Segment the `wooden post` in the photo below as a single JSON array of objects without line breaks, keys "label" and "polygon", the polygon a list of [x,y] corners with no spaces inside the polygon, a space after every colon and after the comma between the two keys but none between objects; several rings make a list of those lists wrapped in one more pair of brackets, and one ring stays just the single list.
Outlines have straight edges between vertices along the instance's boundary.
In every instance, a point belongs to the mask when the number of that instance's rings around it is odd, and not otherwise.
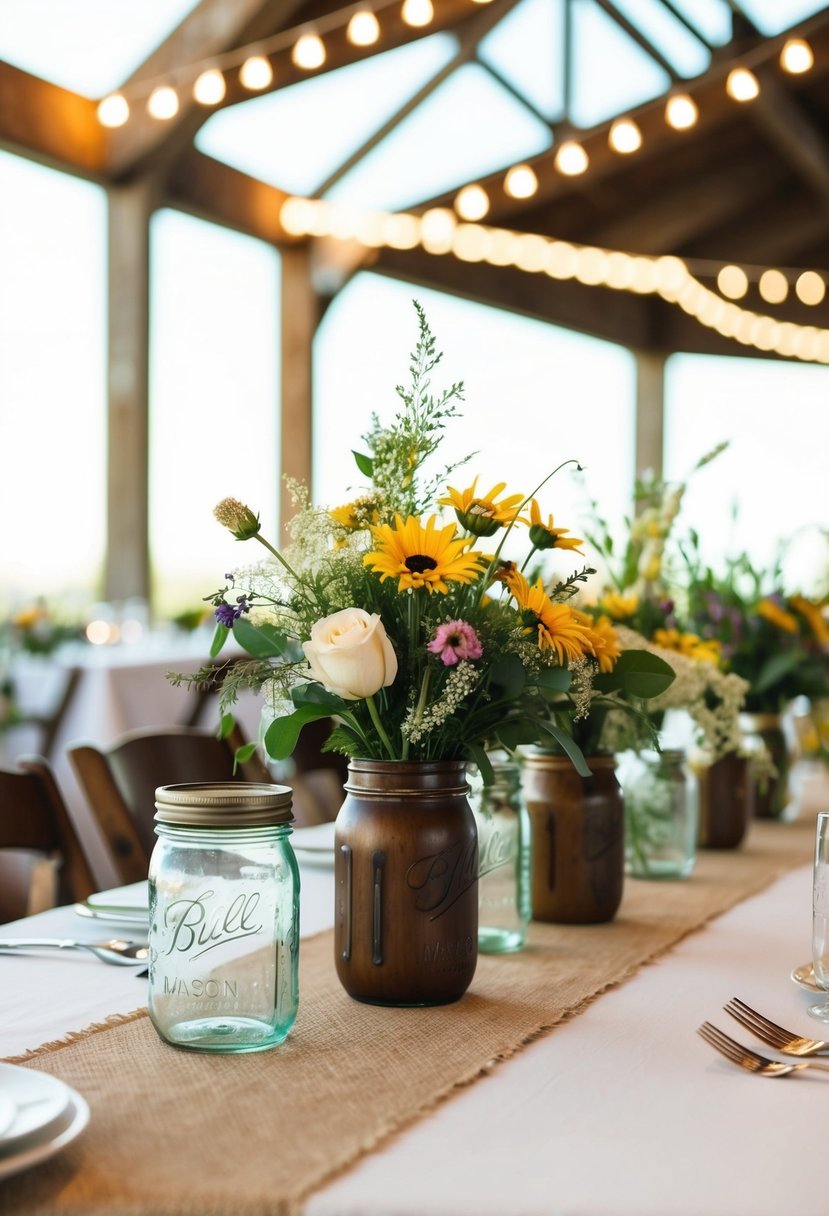
[{"label": "wooden post", "polygon": [[312,467],[312,344],[319,317],[319,301],[311,282],[310,247],[306,245],[283,248],[281,252],[281,449],[280,520],[282,543],[287,541],[287,525],[294,512],[292,501],[284,481],[285,476],[304,482],[311,489]]},{"label": "wooden post", "polygon": [[148,180],[109,188],[108,334],[108,525],[105,574],[105,598],[115,601],[131,597],[150,598],[148,498],[148,353],[149,327],[149,224],[153,206],[154,186]]},{"label": "wooden post", "polygon": [[657,476],[661,476],[663,471],[664,419],[664,377],[666,357],[665,353],[637,350],[635,354],[637,366],[635,435],[635,469],[637,477],[649,469]]}]

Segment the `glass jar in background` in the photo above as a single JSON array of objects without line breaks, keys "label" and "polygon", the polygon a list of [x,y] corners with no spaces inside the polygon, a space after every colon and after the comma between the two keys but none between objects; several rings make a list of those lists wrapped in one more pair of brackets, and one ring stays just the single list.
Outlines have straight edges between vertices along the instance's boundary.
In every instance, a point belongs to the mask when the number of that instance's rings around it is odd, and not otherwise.
[{"label": "glass jar in background", "polygon": [[623,753],[619,758],[618,774],[624,797],[626,872],[633,877],[649,879],[683,879],[692,873],[696,858],[699,811],[699,788],[697,779],[687,765],[685,752],[680,749]]},{"label": "glass jar in background", "polygon": [[478,768],[469,764],[470,801],[478,833],[479,869],[478,887],[479,905],[478,950],[484,953],[501,953],[517,951],[524,946],[531,913],[530,869],[531,837],[530,817],[523,796],[520,764],[495,758],[491,760],[494,777],[493,783],[485,787]]},{"label": "glass jar in background", "polygon": [[174,1046],[209,1052],[247,1052],[269,1049],[283,1042],[295,1021],[298,1003],[299,872],[291,844],[291,790],[284,786],[252,783],[226,782],[170,785],[156,789],[156,843],[149,870],[150,920],[149,1015],[160,1036]]}]

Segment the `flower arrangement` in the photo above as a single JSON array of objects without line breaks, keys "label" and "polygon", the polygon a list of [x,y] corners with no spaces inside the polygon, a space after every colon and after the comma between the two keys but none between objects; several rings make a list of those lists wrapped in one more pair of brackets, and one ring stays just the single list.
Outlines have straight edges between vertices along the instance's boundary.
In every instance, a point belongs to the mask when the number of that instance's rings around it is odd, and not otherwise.
[{"label": "flower arrangement", "polygon": [[724,666],[747,681],[746,710],[752,713],[780,713],[797,695],[816,700],[829,696],[829,621],[826,614],[827,603],[785,590],[779,558],[767,569],[758,569],[744,552],[728,563],[727,573],[720,577],[700,560],[698,538],[693,533],[685,552],[688,569],[688,617],[701,637],[719,650]]},{"label": "flower arrangement", "polygon": [[[255,539],[269,553],[267,563],[233,572],[211,597],[217,622],[211,656],[217,656],[230,633],[252,659],[234,666],[224,683],[219,704],[225,716],[241,686],[261,689],[275,715],[263,739],[268,754],[277,760],[289,757],[305,724],[328,717],[335,722],[326,746],[351,757],[421,761],[464,759],[477,763],[486,781],[492,777],[486,751],[545,742],[566,752],[583,775],[589,774],[566,717],[550,708],[563,697],[575,696],[582,715],[590,710],[592,676],[611,675],[619,654],[611,630],[570,606],[574,593],[594,572],[588,565],[548,585],[540,575],[531,581],[523,572],[538,553],[578,550],[583,543],[544,514],[536,496],[557,470],[547,474],[532,494],[507,493],[505,482],[480,492],[477,478],[460,490],[447,482],[466,461],[433,470],[446,420],[456,416],[464,385],[456,383],[435,397],[429,378],[441,358],[421,307],[415,302],[420,334],[411,361],[411,387],[396,389],[403,406],[386,428],[375,415],[355,463],[369,484],[353,501],[330,508],[311,506],[305,486],[291,486],[298,510],[290,526],[291,544],[279,551],[262,534],[258,516],[240,500],[226,498],[216,507],[216,518],[240,541]],[[521,568],[501,557],[507,536],[526,536],[526,557]],[[616,682],[639,679],[637,664],[628,660]],[[669,680],[661,664],[648,659],[645,667]]]},{"label": "flower arrangement", "polygon": [[83,638],[82,626],[60,620],[44,599],[38,598],[35,602],[17,612],[5,622],[0,631],[10,649],[15,651],[19,650],[33,654],[50,654],[64,642],[78,640]]}]

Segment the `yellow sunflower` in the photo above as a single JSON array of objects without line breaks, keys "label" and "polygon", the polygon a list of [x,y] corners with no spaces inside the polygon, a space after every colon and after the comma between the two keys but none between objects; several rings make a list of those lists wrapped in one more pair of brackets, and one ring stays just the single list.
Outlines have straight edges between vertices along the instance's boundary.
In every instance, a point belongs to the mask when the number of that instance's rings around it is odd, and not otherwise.
[{"label": "yellow sunflower", "polygon": [[818,643],[823,646],[829,645],[829,624],[820,605],[804,597],[797,595],[791,597],[789,602],[792,608],[804,618],[808,624],[813,636]]},{"label": "yellow sunflower", "polygon": [[619,657],[622,652],[622,648],[609,617],[604,615],[594,619],[579,610],[572,609],[574,615],[578,621],[587,626],[594,653],[602,673],[612,672]]},{"label": "yellow sunflower", "polygon": [[388,578],[397,578],[399,592],[424,587],[430,592],[448,593],[448,582],[470,583],[486,569],[486,561],[482,554],[466,551],[473,542],[471,538],[458,538],[455,523],[440,527],[436,516],[429,517],[424,526],[417,517],[410,516],[404,523],[400,515],[395,515],[395,527],[385,524],[371,528],[378,548],[364,556],[364,562],[384,581]]},{"label": "yellow sunflower", "polygon": [[702,639],[698,635],[673,629],[658,629],[654,631],[653,641],[662,648],[674,651],[696,661],[704,661],[719,664],[721,657],[721,649],[719,641],[715,639]]},{"label": "yellow sunflower", "polygon": [[551,601],[544,589],[541,577],[531,587],[524,575],[517,571],[508,577],[507,584],[518,605],[528,634],[535,632],[540,651],[553,650],[560,664],[565,667],[570,660],[576,661],[586,655],[595,653],[590,629],[579,621],[571,608]]},{"label": "yellow sunflower", "polygon": [[600,607],[614,620],[624,620],[634,616],[639,606],[639,597],[634,593],[621,593],[609,590],[600,601]]},{"label": "yellow sunflower", "polygon": [[537,549],[559,548],[578,551],[584,542],[582,538],[570,537],[566,535],[569,529],[565,528],[555,528],[554,523],[554,516],[548,515],[546,523],[543,519],[537,500],[533,499],[530,505],[530,519],[522,521],[529,524],[529,536],[531,544]]},{"label": "yellow sunflower", "polygon": [[796,617],[781,607],[773,600],[769,598],[765,598],[758,603],[756,611],[762,617],[783,631],[794,634],[799,632]]},{"label": "yellow sunflower", "polygon": [[523,495],[519,494],[510,495],[499,502],[497,500],[506,488],[506,482],[497,483],[487,494],[476,496],[477,476],[471,486],[461,492],[448,485],[446,496],[437,500],[439,504],[453,507],[459,522],[466,531],[477,537],[485,537],[490,536],[514,520],[524,499]]},{"label": "yellow sunflower", "polygon": [[377,504],[371,496],[364,496],[339,507],[331,508],[328,513],[335,523],[344,529],[350,532],[366,529],[377,523],[378,515]]}]

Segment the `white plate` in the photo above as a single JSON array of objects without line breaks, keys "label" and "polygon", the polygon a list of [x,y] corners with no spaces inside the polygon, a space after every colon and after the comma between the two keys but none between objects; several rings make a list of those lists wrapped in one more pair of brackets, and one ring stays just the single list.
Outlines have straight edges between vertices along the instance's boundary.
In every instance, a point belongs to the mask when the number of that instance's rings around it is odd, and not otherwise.
[{"label": "white plate", "polygon": [[58,1153],[80,1134],[89,1122],[90,1112],[86,1101],[75,1091],[66,1087],[69,1099],[64,1111],[57,1121],[39,1133],[33,1133],[18,1145],[8,1151],[0,1151],[0,1179],[11,1176],[46,1160]]},{"label": "white plate", "polygon": [[813,964],[810,962],[794,969],[791,973],[791,979],[802,988],[812,992],[819,992],[823,991],[818,985],[815,980]]},{"label": "white plate", "polygon": [[0,1136],[0,1153],[4,1154],[36,1133],[43,1133],[59,1120],[66,1110],[72,1094],[65,1084],[51,1075],[0,1062],[0,1103],[5,1097],[14,1108],[14,1116]]},{"label": "white plate", "polygon": [[85,902],[74,905],[74,911],[81,916],[114,924],[130,926],[147,926],[149,917],[147,882],[139,882],[114,889],[93,894]]},{"label": "white plate", "polygon": [[300,864],[327,867],[334,866],[334,837],[335,825],[333,821],[309,827],[294,829],[290,839],[294,851]]}]

